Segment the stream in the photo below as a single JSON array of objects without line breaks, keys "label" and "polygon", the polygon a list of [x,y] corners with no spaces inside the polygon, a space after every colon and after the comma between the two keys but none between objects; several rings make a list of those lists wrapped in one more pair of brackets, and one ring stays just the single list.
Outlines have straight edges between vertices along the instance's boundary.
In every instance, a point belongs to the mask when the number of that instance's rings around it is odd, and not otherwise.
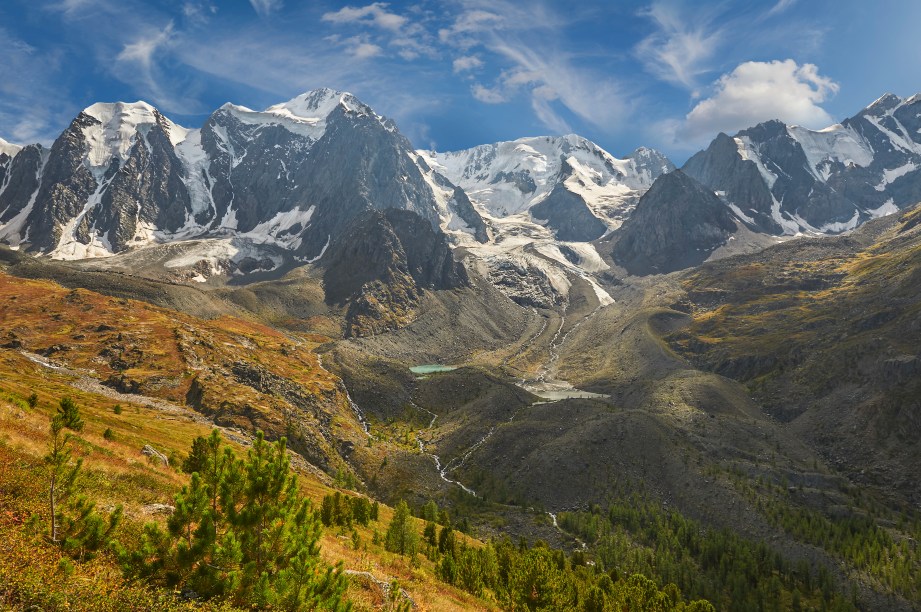
[{"label": "stream", "polygon": [[556,365],[560,357],[560,350],[571,334],[600,310],[603,306],[599,306],[575,324],[564,335],[562,331],[566,320],[565,315],[561,315],[560,325],[548,347],[548,360],[535,379],[528,380],[522,379],[516,384],[521,388],[547,401],[540,403],[550,403],[566,399],[580,398],[585,399],[604,399],[607,395],[577,389],[570,383],[564,380],[555,378]]},{"label": "stream", "polygon": [[428,456],[433,459],[437,471],[441,479],[450,484],[458,486],[467,493],[476,497],[476,492],[458,481],[449,478],[447,474],[450,464],[442,466],[440,457],[436,454],[432,453],[426,451],[425,444],[421,436],[422,433],[429,431],[433,428],[438,415],[429,410],[411,402],[411,405],[418,409],[427,413],[433,417],[426,428],[417,432],[416,437],[420,452]]}]

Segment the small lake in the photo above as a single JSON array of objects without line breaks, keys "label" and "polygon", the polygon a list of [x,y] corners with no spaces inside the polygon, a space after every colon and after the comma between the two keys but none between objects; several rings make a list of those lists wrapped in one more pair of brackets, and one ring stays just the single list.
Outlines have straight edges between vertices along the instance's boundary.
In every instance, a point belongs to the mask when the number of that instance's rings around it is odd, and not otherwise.
[{"label": "small lake", "polygon": [[409,368],[411,372],[417,375],[423,375],[441,372],[451,371],[457,369],[457,366],[452,366],[437,364],[428,364],[415,366]]}]

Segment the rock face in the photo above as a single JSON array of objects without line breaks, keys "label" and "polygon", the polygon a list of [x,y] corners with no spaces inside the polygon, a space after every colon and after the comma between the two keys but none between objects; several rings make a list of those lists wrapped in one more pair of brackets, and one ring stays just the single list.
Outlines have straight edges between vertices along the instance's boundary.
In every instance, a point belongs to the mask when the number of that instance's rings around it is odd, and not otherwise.
[{"label": "rock face", "polygon": [[323,260],[326,298],[328,303],[346,306],[346,336],[367,335],[401,327],[410,321],[424,289],[450,289],[468,285],[465,268],[455,260],[443,234],[435,231],[427,221],[413,212],[395,209],[369,211],[354,220],[341,239],[332,246]]},{"label": "rock face", "polygon": [[43,163],[44,149],[39,145],[30,145],[14,152],[13,157],[0,152],[0,224],[4,224],[4,229],[0,234],[0,238],[17,234],[25,220],[22,214],[28,205],[32,194],[37,192]]},{"label": "rock face", "polygon": [[534,219],[546,222],[547,226],[551,228],[555,237],[559,240],[573,242],[586,242],[601,237],[607,229],[606,225],[592,213],[582,198],[568,190],[561,184],[557,184],[548,196],[542,201],[530,209],[531,214]]},{"label": "rock face", "polygon": [[612,252],[614,260],[633,274],[665,273],[702,263],[712,251],[724,243],[737,227],[733,217],[722,201],[710,191],[681,171],[677,170],[660,177],[640,200],[633,214],[616,233],[616,242]]},{"label": "rock face", "polygon": [[771,120],[740,132],[734,138],[720,133],[707,149],[693,156],[681,170],[708,187],[721,193],[743,221],[754,230],[774,234],[794,234],[799,232],[836,233],[853,229],[868,219],[891,213],[921,200],[921,94],[906,100],[887,94],[853,117],[819,132]]},{"label": "rock face", "polygon": [[420,163],[411,146],[394,125],[349,94],[321,88],[260,112],[228,104],[215,111],[200,130],[188,130],[171,122],[146,103],[95,104],[82,112],[46,152],[36,145],[20,149],[7,144],[0,155],[0,240],[14,244],[27,243],[30,250],[75,259],[110,254],[153,242],[200,237],[233,235],[280,247],[307,261],[319,257],[353,220],[367,210],[397,208],[413,211],[436,229],[454,217],[464,220],[459,229],[486,240],[485,225],[467,198],[448,181]]}]

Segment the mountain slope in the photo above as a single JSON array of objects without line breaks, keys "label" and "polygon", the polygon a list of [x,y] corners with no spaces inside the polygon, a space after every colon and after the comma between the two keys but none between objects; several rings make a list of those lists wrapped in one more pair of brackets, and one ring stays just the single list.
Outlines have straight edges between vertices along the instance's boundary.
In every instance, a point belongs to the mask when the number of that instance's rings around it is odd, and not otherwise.
[{"label": "mountain slope", "polygon": [[921,458],[921,357],[918,353],[921,326],[918,293],[921,282],[921,210],[917,206],[903,215],[873,221],[847,237],[791,241],[754,255],[725,259],[688,274],[684,282],[692,318],[690,326],[671,335],[670,344],[700,367],[742,382],[766,411],[822,451],[824,456],[859,482],[894,489],[916,504],[919,498],[914,474]]},{"label": "mountain slope", "polygon": [[632,274],[665,273],[700,264],[736,230],[736,220],[717,196],[681,171],[676,170],[659,178],[640,200],[632,216],[614,233],[613,259]]},{"label": "mountain slope", "polygon": [[410,320],[419,303],[423,289],[451,289],[468,285],[468,277],[463,265],[455,261],[443,234],[434,230],[420,217],[408,211],[390,209],[383,211],[370,211],[357,218],[346,230],[342,240],[338,241],[324,259],[324,286],[327,303],[347,305],[345,320],[347,336],[368,335],[398,328]]}]

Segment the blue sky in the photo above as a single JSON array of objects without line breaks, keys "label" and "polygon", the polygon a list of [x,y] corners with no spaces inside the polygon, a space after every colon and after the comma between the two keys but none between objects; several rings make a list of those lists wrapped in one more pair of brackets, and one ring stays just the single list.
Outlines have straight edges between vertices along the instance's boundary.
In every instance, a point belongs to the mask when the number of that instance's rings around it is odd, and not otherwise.
[{"label": "blue sky", "polygon": [[720,131],[732,132],[771,117],[819,129],[853,114],[887,91],[905,97],[921,92],[921,49],[916,32],[921,19],[921,3],[916,0],[758,0],[618,2],[611,0],[557,1],[451,0],[385,3],[277,0],[5,0],[0,6],[0,137],[13,142],[51,141],[81,109],[97,101],[146,100],[183,126],[199,127],[211,111],[228,101],[259,109],[321,86],[350,91],[381,113],[393,118],[417,147],[450,150],[526,136],[575,132],[584,135],[620,157],[641,145],[659,148],[680,163]]}]

